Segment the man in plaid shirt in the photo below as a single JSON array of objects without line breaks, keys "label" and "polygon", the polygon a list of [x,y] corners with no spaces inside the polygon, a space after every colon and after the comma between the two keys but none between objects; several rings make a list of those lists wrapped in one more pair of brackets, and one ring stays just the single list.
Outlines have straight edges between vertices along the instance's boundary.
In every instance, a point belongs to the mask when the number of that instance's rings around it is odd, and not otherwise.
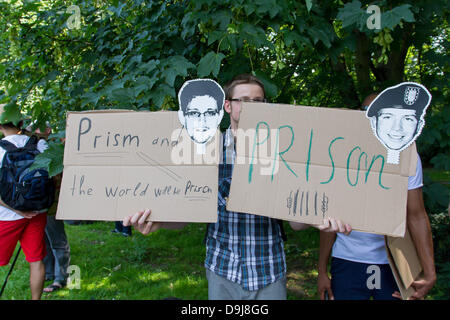
[{"label": "man in plaid shirt", "polygon": [[[235,155],[235,133],[238,127],[242,101],[248,102],[252,101],[265,102],[265,92],[263,83],[257,78],[251,75],[245,74],[234,78],[225,88],[226,99],[224,105],[224,109],[230,116],[230,126],[224,135],[223,142],[223,161],[219,166],[218,219],[217,223],[208,225],[206,239],[206,254],[205,265],[208,282],[208,293],[211,300],[225,300],[264,299],[271,300],[286,299],[286,262],[280,222],[276,219],[244,213],[226,211],[226,202],[229,192]],[[144,235],[162,228],[173,229],[181,228],[187,223],[177,223],[155,222],[146,221],[152,211],[146,210],[137,213],[124,219],[124,225],[132,225]],[[322,231],[350,233],[350,226],[332,218],[325,220],[323,225],[316,227]],[[309,225],[291,222],[291,227],[297,230],[306,229]]]}]

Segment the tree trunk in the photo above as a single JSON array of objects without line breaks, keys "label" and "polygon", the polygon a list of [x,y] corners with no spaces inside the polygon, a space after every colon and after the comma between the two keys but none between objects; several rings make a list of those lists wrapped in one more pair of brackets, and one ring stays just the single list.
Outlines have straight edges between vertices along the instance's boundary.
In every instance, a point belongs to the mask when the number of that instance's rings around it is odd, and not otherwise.
[{"label": "tree trunk", "polygon": [[360,95],[363,99],[368,95],[373,92],[370,76],[370,40],[365,34],[355,29],[357,44],[355,56],[355,67],[357,78],[357,88]]},{"label": "tree trunk", "polygon": [[333,70],[336,74],[342,76],[342,80],[336,87],[342,99],[346,104],[344,107],[354,109],[358,109],[360,105],[360,102],[354,82],[352,78],[349,74],[346,67],[345,61],[343,57],[340,57],[335,65],[330,58],[330,63]]}]

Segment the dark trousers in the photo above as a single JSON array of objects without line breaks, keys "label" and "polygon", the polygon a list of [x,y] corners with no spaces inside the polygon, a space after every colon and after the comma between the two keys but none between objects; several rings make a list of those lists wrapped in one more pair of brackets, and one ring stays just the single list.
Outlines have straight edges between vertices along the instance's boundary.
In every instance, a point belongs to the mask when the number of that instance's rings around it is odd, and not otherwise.
[{"label": "dark trousers", "polygon": [[398,300],[391,295],[396,291],[399,291],[391,270],[389,264],[368,264],[351,261],[332,257],[331,266],[331,286],[335,300],[369,300],[371,297],[375,300]]},{"label": "dark trousers", "polygon": [[115,224],[115,229],[120,232],[123,233],[127,233],[125,234],[132,235],[131,226],[123,226],[123,225],[122,221],[116,221]]},{"label": "dark trousers", "polygon": [[54,216],[47,216],[47,224],[45,230],[45,237],[47,252],[47,254],[43,261],[45,266],[45,274],[46,279],[55,281],[65,285],[68,277],[67,269],[70,263],[70,248],[64,228],[64,224],[62,220],[56,220]]}]

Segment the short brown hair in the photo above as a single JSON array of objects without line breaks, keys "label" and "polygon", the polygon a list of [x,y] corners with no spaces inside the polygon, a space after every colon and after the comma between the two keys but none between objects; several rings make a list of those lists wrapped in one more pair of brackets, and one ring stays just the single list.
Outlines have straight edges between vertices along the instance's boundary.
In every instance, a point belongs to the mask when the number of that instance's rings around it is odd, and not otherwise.
[{"label": "short brown hair", "polygon": [[265,90],[264,85],[262,81],[256,77],[250,74],[241,74],[236,76],[229,82],[229,83],[225,85],[224,89],[225,93],[225,99],[229,100],[233,97],[232,96],[234,88],[238,85],[245,84],[254,84],[260,86],[263,91],[264,96],[265,98]]}]

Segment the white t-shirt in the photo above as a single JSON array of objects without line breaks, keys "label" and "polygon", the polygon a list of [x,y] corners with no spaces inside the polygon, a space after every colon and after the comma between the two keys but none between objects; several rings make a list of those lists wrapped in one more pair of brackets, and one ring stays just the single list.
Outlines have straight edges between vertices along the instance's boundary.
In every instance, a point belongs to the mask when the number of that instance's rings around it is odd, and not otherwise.
[{"label": "white t-shirt", "polygon": [[[0,205],[0,221],[12,221],[22,219],[24,218],[13,211],[5,207]],[[2,139],[8,141],[12,143],[18,147],[24,147],[29,137],[25,135],[9,135]],[[48,146],[45,140],[42,139],[38,141],[37,148],[41,153],[48,148]],[[1,146],[0,149],[0,168],[3,161],[4,156],[6,152]]]},{"label": "white t-shirt", "polygon": [[[332,249],[332,256],[338,258],[361,263],[374,264],[388,264],[389,262],[386,254],[384,236],[382,235],[366,233],[364,232],[353,231],[347,236],[337,232],[337,237]],[[419,188],[423,186],[422,171],[422,167],[420,157],[418,156],[415,176],[410,176],[408,180],[408,190],[411,190]]]}]

